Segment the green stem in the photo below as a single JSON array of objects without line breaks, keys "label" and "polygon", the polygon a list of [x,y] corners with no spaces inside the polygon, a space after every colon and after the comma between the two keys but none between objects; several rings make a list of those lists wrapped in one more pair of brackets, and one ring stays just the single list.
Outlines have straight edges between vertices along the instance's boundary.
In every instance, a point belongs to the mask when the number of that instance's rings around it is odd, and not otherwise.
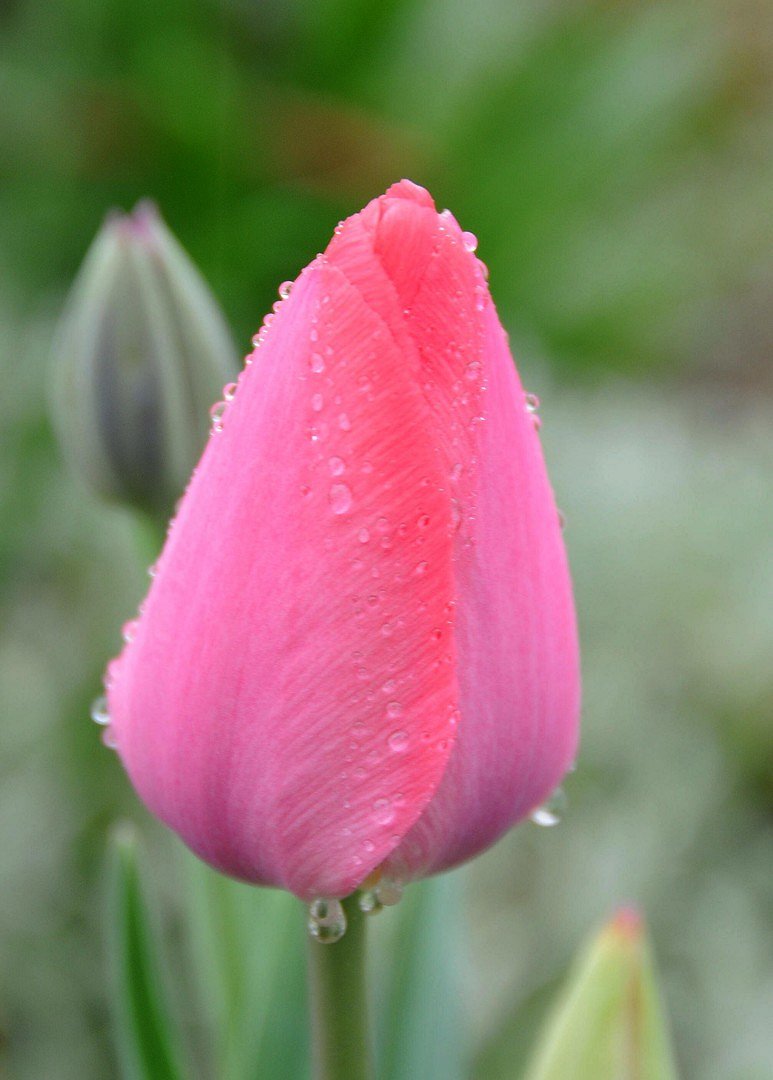
[{"label": "green stem", "polygon": [[371,1080],[372,1074],[366,995],[366,917],[359,908],[355,894],[342,902],[347,919],[347,931],[338,942],[323,944],[311,938],[309,945],[309,973],[312,1044],[315,1080]]}]

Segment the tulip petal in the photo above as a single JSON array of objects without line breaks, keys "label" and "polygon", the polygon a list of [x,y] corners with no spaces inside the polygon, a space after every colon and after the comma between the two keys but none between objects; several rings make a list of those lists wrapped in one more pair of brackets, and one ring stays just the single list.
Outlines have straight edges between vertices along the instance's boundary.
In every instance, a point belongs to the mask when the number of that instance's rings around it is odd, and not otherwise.
[{"label": "tulip petal", "polygon": [[[390,861],[392,872],[406,876],[419,876],[448,868],[483,850],[550,795],[575,758],[578,737],[579,685],[577,635],[571,585],[558,514],[545,468],[539,437],[509,350],[507,338],[486,289],[483,305],[485,417],[477,428],[476,462],[470,488],[461,498],[469,542],[457,548],[455,563],[457,599],[456,639],[461,719],[456,744],[441,784],[433,800]],[[429,295],[433,286],[429,276],[422,289]],[[421,317],[422,296],[417,305],[417,318]]]},{"label": "tulip petal", "polygon": [[[147,805],[207,860],[235,876],[289,888],[300,896],[345,895],[388,855],[416,820],[438,786],[453,745],[457,707],[456,667],[450,619],[454,590],[449,524],[452,512],[419,350],[405,339],[403,299],[420,284],[414,266],[433,257],[438,216],[409,197],[376,202],[376,232],[366,230],[371,259],[364,258],[361,214],[346,225],[328,253],[301,276],[241,380],[220,432],[213,435],[171,531],[136,634],[114,669],[109,702],[119,753]],[[400,265],[399,251],[413,243],[412,260]],[[382,245],[383,258],[374,257],[374,240]],[[383,268],[391,256],[394,283]]]}]

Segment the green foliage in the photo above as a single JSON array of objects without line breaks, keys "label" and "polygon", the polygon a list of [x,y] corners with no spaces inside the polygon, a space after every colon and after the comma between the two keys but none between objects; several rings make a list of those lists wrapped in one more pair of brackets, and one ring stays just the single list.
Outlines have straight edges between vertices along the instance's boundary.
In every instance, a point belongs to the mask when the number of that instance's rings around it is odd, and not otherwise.
[{"label": "green foliage", "polygon": [[183,1069],[162,982],[162,968],[147,906],[140,885],[136,842],[132,829],[122,825],[113,834],[110,873],[110,899],[108,915],[114,1020],[123,1076],[128,1080],[181,1080],[186,1074]]}]

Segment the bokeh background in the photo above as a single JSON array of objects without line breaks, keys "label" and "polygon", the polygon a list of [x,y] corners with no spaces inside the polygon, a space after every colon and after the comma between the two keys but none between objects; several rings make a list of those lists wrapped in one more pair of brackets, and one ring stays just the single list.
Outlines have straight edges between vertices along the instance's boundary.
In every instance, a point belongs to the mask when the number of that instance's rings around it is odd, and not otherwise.
[{"label": "bokeh background", "polygon": [[[4,0],[0,5],[0,523],[0,822],[0,1062],[17,1080],[103,1080],[118,1074],[109,1032],[103,930],[103,862],[107,829],[118,818],[134,818],[156,859],[152,882],[171,939],[182,936],[184,879],[176,846],[142,814],[113,755],[101,746],[87,709],[147,582],[129,513],[99,503],[69,476],[52,435],[47,394],[63,297],[106,211],[152,196],[219,296],[242,352],[286,279],[324,247],[336,222],[403,175],[422,183],[476,236],[527,387],[542,398],[543,442],[567,528],[581,621],[585,685],[584,740],[564,822],[553,830],[524,825],[461,875],[465,892],[463,990],[477,1080],[514,1076],[544,999],[585,934],[622,901],[640,903],[650,924],[682,1073],[703,1080],[769,1080],[773,1073],[773,366],[773,7],[764,0],[521,0],[65,0]],[[515,1032],[507,1019],[524,1007]]]}]

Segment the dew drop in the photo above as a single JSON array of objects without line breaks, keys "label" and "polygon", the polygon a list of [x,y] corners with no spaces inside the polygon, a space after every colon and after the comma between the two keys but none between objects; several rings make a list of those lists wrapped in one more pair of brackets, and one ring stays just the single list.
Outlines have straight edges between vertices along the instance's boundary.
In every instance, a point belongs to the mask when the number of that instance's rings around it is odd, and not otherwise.
[{"label": "dew drop", "polygon": [[403,894],[403,886],[401,882],[395,879],[384,876],[380,880],[376,886],[374,891],[379,902],[384,906],[393,906],[399,903]]},{"label": "dew drop", "polygon": [[416,566],[413,572],[414,576],[423,576],[426,572],[428,565],[427,561],[420,561]]},{"label": "dew drop", "polygon": [[130,620],[125,623],[122,628],[122,636],[124,641],[128,644],[134,641],[138,627],[138,620]]},{"label": "dew drop", "polygon": [[386,716],[393,719],[402,715],[403,708],[400,702],[396,701],[391,701],[386,708]]},{"label": "dew drop", "polygon": [[341,430],[345,431],[349,431],[351,428],[351,421],[346,413],[341,413],[338,418],[338,425]]},{"label": "dew drop", "polygon": [[462,240],[465,250],[472,253],[476,251],[478,244],[477,236],[471,232],[465,230],[462,234]]},{"label": "dew drop", "polygon": [[393,732],[388,739],[388,743],[389,749],[395,752],[402,752],[406,750],[408,745],[408,735],[406,731],[401,729]]},{"label": "dew drop", "polygon": [[278,293],[281,299],[284,300],[288,299],[291,293],[293,285],[293,281],[287,280],[281,283],[278,289]]},{"label": "dew drop", "polygon": [[454,482],[458,482],[463,472],[463,465],[460,463],[456,463],[453,467],[450,474],[450,479]]},{"label": "dew drop", "polygon": [[219,401],[212,406],[210,410],[211,430],[214,434],[222,431],[223,427],[224,414],[228,403],[224,401]]},{"label": "dew drop", "polygon": [[333,484],[329,493],[329,501],[331,509],[335,515],[340,515],[345,513],[351,508],[352,502],[352,495],[349,487],[345,484]]},{"label": "dew drop", "polygon": [[482,369],[482,364],[478,361],[472,361],[465,367],[465,377],[468,381],[473,382],[479,379]]},{"label": "dew drop", "polygon": [[544,827],[550,827],[558,825],[567,807],[567,799],[563,790],[560,786],[553,793],[548,800],[534,810],[529,817],[534,824]]},{"label": "dew drop", "polygon": [[308,931],[311,937],[322,944],[331,944],[340,940],[346,932],[347,922],[345,913],[339,900],[335,899],[317,898],[309,905],[307,925]]},{"label": "dew drop", "polygon": [[312,372],[317,373],[322,373],[325,369],[325,364],[323,356],[318,352],[314,352],[311,356],[309,363]]},{"label": "dew drop", "polygon": [[428,514],[423,514],[418,518],[417,523],[418,528],[425,529],[429,526],[430,522],[430,518]]},{"label": "dew drop", "polygon": [[147,568],[147,572],[148,576],[152,579],[156,577],[157,572],[158,568],[157,563],[153,563]]},{"label": "dew drop", "polygon": [[389,824],[394,820],[395,812],[389,798],[379,798],[374,802],[373,807],[376,823],[383,825]]},{"label": "dew drop", "polygon": [[92,704],[90,714],[92,721],[102,726],[107,726],[110,722],[107,700],[104,695],[97,698]]},{"label": "dew drop", "polygon": [[562,530],[564,530],[566,526],[566,517],[560,509],[557,512],[559,527]]},{"label": "dew drop", "polygon": [[375,915],[379,913],[383,910],[383,906],[376,895],[375,890],[365,890],[360,893],[358,900],[358,906],[363,913],[369,915]]},{"label": "dew drop", "polygon": [[101,739],[104,746],[114,750],[117,748],[118,744],[116,736],[112,726],[105,726],[102,732]]},{"label": "dew drop", "polygon": [[223,397],[225,402],[231,402],[235,396],[238,387],[236,382],[230,382],[223,387]]},{"label": "dew drop", "polygon": [[332,476],[340,476],[345,470],[345,462],[339,457],[334,456],[329,459],[328,464]]},{"label": "dew drop", "polygon": [[536,394],[528,393],[525,396],[525,403],[527,411],[532,414],[536,413],[540,405],[540,399]]},{"label": "dew drop", "polygon": [[317,412],[321,411],[324,405],[324,399],[322,393],[316,393],[312,395],[311,402],[312,409]]},{"label": "dew drop", "polygon": [[362,527],[358,533],[358,539],[361,544],[365,544],[369,542],[370,536],[368,528]]},{"label": "dew drop", "polygon": [[371,853],[375,850],[375,845],[373,841],[369,839],[363,840],[363,847],[366,852]]}]

